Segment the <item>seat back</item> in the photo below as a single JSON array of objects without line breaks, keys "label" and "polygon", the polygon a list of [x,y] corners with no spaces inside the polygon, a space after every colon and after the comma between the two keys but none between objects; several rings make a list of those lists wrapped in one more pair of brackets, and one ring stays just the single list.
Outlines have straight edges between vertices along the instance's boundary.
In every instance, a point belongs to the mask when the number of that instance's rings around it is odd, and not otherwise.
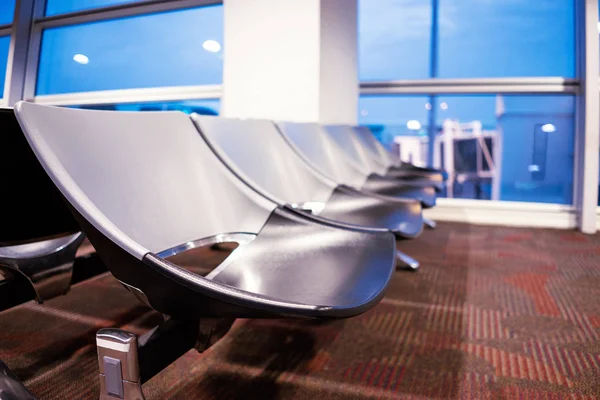
[{"label": "seat back", "polygon": [[343,150],[324,133],[322,127],[315,123],[305,123],[281,122],[277,124],[280,132],[292,147],[310,164],[335,182],[358,188],[362,187],[370,173],[361,165],[354,162],[344,155]]},{"label": "seat back", "polygon": [[291,148],[273,123],[267,120],[250,119],[246,120],[192,114],[192,118],[202,135],[222,161],[238,176],[257,191],[279,204],[300,204],[306,202],[326,202],[330,197],[336,185],[311,167]]},{"label": "seat back", "polygon": [[139,260],[149,251],[156,253],[195,240],[216,235],[220,233],[243,232],[255,233],[259,231],[276,205],[259,196],[248,188],[227,170],[200,137],[188,116],[180,112],[126,112],[81,110],[43,106],[22,102],[16,105],[16,114],[30,144],[44,168],[55,184],[75,209],[100,232]]},{"label": "seat back", "polygon": [[2,108],[0,112],[0,125],[2,129],[0,136],[0,180],[2,184],[2,194],[0,198],[0,208],[3,212],[2,222],[0,226],[0,246],[13,245],[40,240],[60,235],[77,232],[79,228],[62,197],[39,163],[29,145],[18,123],[13,110],[8,108]]},{"label": "seat back", "polygon": [[325,127],[325,129],[330,138],[338,144],[344,151],[347,156],[355,162],[357,162],[364,166],[370,173],[375,173],[381,175],[385,175],[388,168],[373,158],[355,136],[352,127],[345,125],[330,125]]},{"label": "seat back", "polygon": [[369,142],[371,144],[370,147],[375,150],[379,157],[382,163],[388,167],[390,167],[397,163],[397,160],[394,160],[393,156],[375,137],[371,131],[367,126],[357,126],[353,128],[357,134],[365,143]]}]

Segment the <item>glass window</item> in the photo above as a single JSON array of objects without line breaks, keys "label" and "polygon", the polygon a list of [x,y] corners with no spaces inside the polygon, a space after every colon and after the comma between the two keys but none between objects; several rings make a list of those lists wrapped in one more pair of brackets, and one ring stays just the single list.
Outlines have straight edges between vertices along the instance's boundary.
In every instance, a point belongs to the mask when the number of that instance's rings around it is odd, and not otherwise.
[{"label": "glass window", "polygon": [[47,29],[43,34],[36,93],[40,95],[103,90],[167,86],[214,84],[221,83],[223,62],[221,46],[223,42],[223,6],[210,6],[72,26]]},{"label": "glass window", "polygon": [[572,204],[574,149],[574,97],[566,95],[462,95],[458,96],[439,96],[430,103],[429,97],[361,97],[358,122],[375,127],[375,131],[384,142],[393,145],[392,149],[405,161],[424,165],[427,161],[428,138],[427,113],[435,112],[436,125],[435,129],[434,162],[436,166],[449,171],[453,177],[447,186],[446,197],[567,204]]},{"label": "glass window", "polygon": [[571,0],[507,1],[487,1],[441,0],[439,4],[439,53],[438,76],[444,78],[501,77],[526,76],[575,76],[575,2]]},{"label": "glass window", "polygon": [[15,7],[16,0],[2,0],[0,3],[0,25],[9,24],[13,22]]},{"label": "glass window", "polygon": [[359,25],[359,75],[361,80],[382,80],[423,79],[429,77],[431,25],[431,2],[420,0],[359,0],[359,11],[358,15]]},{"label": "glass window", "polygon": [[79,11],[108,6],[137,2],[143,0],[47,0],[45,14],[47,16]]},{"label": "glass window", "polygon": [[[480,122],[483,130],[491,133],[487,144],[492,159],[494,150],[497,150],[495,163],[500,173],[496,178],[467,179],[464,183],[458,182],[454,185],[454,197],[481,198],[493,198],[493,185],[498,184],[499,200],[572,204],[574,149],[574,97],[561,95],[539,96],[496,95],[498,96],[442,96],[438,100],[437,122],[441,126],[446,119],[453,119],[462,123]],[[480,170],[485,160],[485,153],[471,145],[455,143],[455,165],[469,172],[476,171],[478,156],[480,160]],[[490,171],[489,167],[483,166],[483,170]]]},{"label": "glass window", "polygon": [[171,111],[175,110],[182,111],[187,114],[196,113],[204,115],[219,115],[220,109],[220,99],[207,99],[205,100],[193,100],[166,102],[150,102],[131,104],[108,104],[96,105],[74,106],[73,108],[104,110],[129,111]]},{"label": "glass window", "polygon": [[370,127],[372,131],[383,144],[390,150],[394,148],[394,138],[397,136],[427,135],[426,129],[428,114],[427,110],[428,96],[387,96],[379,95],[377,96],[361,96],[359,100],[359,123]]},{"label": "glass window", "polygon": [[8,57],[10,42],[10,36],[0,37],[0,98],[3,97],[4,91],[6,71],[7,67]]}]

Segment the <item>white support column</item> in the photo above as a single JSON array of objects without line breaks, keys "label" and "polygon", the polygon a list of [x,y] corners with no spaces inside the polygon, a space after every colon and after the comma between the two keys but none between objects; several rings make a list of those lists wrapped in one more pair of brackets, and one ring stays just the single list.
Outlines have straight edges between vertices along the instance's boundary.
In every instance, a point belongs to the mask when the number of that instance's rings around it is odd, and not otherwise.
[{"label": "white support column", "polygon": [[580,137],[580,144],[578,153],[580,158],[578,171],[579,187],[580,193],[578,205],[579,215],[579,226],[582,232],[591,234],[597,231],[596,213],[598,198],[600,145],[600,95],[598,87],[598,82],[600,71],[600,58],[598,32],[598,0],[582,0],[583,12],[578,14],[583,19],[581,26],[583,30],[583,45],[580,52],[579,57],[584,56],[582,64],[582,99],[583,106],[580,110],[583,115],[583,133]]},{"label": "white support column", "polygon": [[357,0],[224,0],[224,70],[221,115],[231,117],[353,124],[357,124],[357,107],[359,91],[357,56]]}]

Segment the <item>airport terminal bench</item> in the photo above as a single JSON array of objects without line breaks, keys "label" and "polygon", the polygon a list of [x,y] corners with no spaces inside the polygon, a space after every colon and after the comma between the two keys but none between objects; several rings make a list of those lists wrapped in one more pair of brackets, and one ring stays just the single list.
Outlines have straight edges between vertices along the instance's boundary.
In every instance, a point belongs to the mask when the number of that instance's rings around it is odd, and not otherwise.
[{"label": "airport terminal bench", "polygon": [[[369,309],[379,302],[396,266],[396,239],[389,229],[366,229],[351,223],[335,223],[268,198],[243,182],[238,175],[221,161],[200,134],[188,116],[178,112],[139,113],[64,109],[21,102],[14,108],[28,142],[45,172],[67,202],[74,217],[113,276],[142,301],[165,316],[165,322],[140,338],[118,329],[105,329],[98,332],[97,341],[100,369],[101,399],[142,398],[141,384],[192,346],[202,351],[226,333],[235,318],[290,318],[331,319],[352,317]],[[224,242],[235,242],[240,244],[227,259],[204,277],[173,263],[174,257],[196,248]],[[416,219],[420,225],[420,202],[397,202],[411,212],[418,212]],[[345,197],[361,197],[349,190]]]},{"label": "airport terminal bench", "polygon": [[[410,164],[402,163],[397,160],[393,160],[392,156],[375,138],[369,139],[364,135],[364,127],[359,132],[363,132],[360,136],[353,127],[345,125],[330,125],[325,127],[325,130],[331,139],[335,141],[344,151],[347,157],[361,164],[372,174],[375,182],[377,177],[393,178],[401,181],[410,182],[414,185],[429,187],[434,187],[438,192],[444,189],[444,174],[436,170],[418,167]],[[377,190],[377,184],[373,188]]]},{"label": "airport terminal bench", "polygon": [[343,149],[325,133],[324,128],[315,123],[278,122],[278,128],[291,147],[310,165],[338,185],[346,185],[365,192],[370,195],[379,195],[403,198],[410,198],[419,200],[424,208],[434,207],[436,200],[436,193],[433,186],[412,185],[410,181],[402,181],[375,175],[361,163],[345,155]]},{"label": "airport terminal bench", "polygon": [[[85,238],[58,191],[40,165],[22,133],[12,109],[4,108],[0,110],[0,125],[2,129],[0,136],[0,173],[3,193],[0,197],[0,208],[4,211],[0,228],[0,312],[34,299],[40,303],[69,291],[72,285],[107,271],[104,266],[92,252],[76,258],[76,253]],[[10,371],[6,365],[0,361],[0,399],[26,399],[33,398]]]},{"label": "airport terminal bench", "polygon": [[[221,160],[226,165],[246,184],[265,197],[280,205],[291,205],[301,213],[310,213],[310,217],[322,223],[333,225],[349,225],[363,229],[380,230],[388,230],[401,239],[414,238],[421,234],[423,227],[422,205],[418,200],[413,199],[385,197],[363,192],[344,185],[338,185],[313,168],[292,149],[271,121],[263,120],[245,120],[192,114],[193,119],[204,138]],[[397,254],[400,261],[410,268],[415,269],[419,266],[418,261],[398,250]]]}]

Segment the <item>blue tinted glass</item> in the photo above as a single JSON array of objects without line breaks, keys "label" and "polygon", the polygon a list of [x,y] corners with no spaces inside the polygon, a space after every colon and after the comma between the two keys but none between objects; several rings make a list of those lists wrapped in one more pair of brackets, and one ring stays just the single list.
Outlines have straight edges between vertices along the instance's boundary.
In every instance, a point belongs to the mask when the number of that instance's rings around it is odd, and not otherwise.
[{"label": "blue tinted glass", "polygon": [[[531,96],[462,95],[464,96],[438,96],[431,105],[428,97],[362,97],[359,104],[359,122],[371,126],[381,140],[406,161],[421,164],[427,163],[428,131],[428,113],[435,110],[436,122],[436,141],[434,159],[437,166],[456,173],[446,194],[447,197],[568,204],[572,204],[572,191],[574,144],[574,97],[565,95]],[[453,137],[453,157],[445,158],[444,141]],[[481,127],[482,141],[474,137],[477,127]]]},{"label": "blue tinted glass", "polygon": [[2,0],[0,3],[0,25],[4,24],[8,24],[12,23],[14,15],[15,7],[16,0]]},{"label": "blue tinted glass", "polygon": [[110,104],[96,105],[76,106],[72,108],[92,109],[101,110],[132,111],[181,111],[187,114],[196,113],[204,115],[219,115],[220,109],[220,100],[216,99],[210,99],[206,100],[192,100],[168,102],[151,102],[131,104]]},{"label": "blue tinted glass", "polygon": [[361,80],[380,80],[423,79],[429,76],[431,24],[431,2],[422,0],[359,0],[359,30],[358,34],[359,46],[359,76]]},{"label": "blue tinted glass", "polygon": [[[568,204],[572,204],[572,191],[574,148],[574,98],[570,96],[550,95],[546,96],[518,95],[444,96],[438,98],[436,106],[437,121],[440,128],[444,120],[453,119],[463,123],[475,121],[481,122],[483,130],[495,138],[497,153],[495,162],[501,173],[497,182],[500,200]],[[454,197],[492,199],[494,180],[485,178],[473,178],[454,185]],[[455,144],[455,165],[469,172],[475,172],[477,164],[477,152],[473,144]],[[493,146],[488,143],[490,154],[494,158]],[[484,163],[485,156],[481,150],[479,156]]]},{"label": "blue tinted glass", "polygon": [[65,13],[78,11],[107,6],[136,2],[142,0],[47,0],[45,16],[48,16]]},{"label": "blue tinted glass", "polygon": [[213,6],[79,25],[44,30],[37,83],[38,95],[102,90],[169,86],[217,84],[222,82],[223,6]]},{"label": "blue tinted glass", "polygon": [[535,76],[560,76],[575,77],[575,35],[574,22],[575,2],[571,0],[503,1],[487,1],[441,0],[439,11],[439,55],[438,76],[445,78]]},{"label": "blue tinted glass", "polygon": [[6,72],[7,66],[8,56],[10,41],[10,36],[5,36],[0,38],[0,97],[3,97],[5,81]]},{"label": "blue tinted glass", "polygon": [[397,136],[416,135],[426,135],[426,129],[428,113],[427,108],[428,96],[361,96],[359,100],[359,123],[362,125],[368,125],[376,136],[384,145],[390,149],[394,148],[394,138]]}]

